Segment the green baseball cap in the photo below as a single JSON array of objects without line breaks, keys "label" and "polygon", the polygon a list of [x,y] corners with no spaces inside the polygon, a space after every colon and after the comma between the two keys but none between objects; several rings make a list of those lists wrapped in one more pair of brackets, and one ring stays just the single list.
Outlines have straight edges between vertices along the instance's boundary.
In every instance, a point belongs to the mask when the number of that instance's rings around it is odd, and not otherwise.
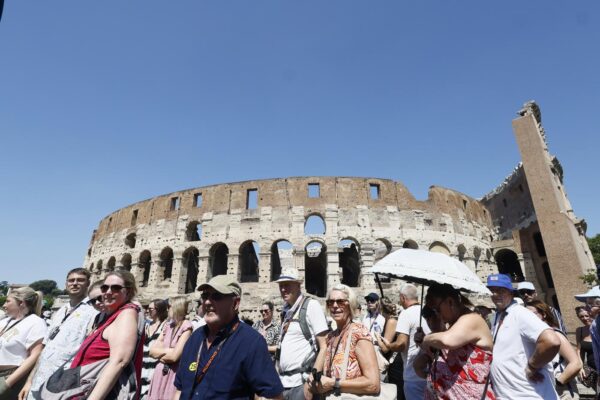
[{"label": "green baseball cap", "polygon": [[228,275],[218,275],[209,280],[210,281],[199,286],[197,290],[199,291],[203,291],[209,288],[211,288],[218,292],[222,294],[232,294],[237,296],[241,296],[242,291],[240,286],[238,282],[232,277]]}]

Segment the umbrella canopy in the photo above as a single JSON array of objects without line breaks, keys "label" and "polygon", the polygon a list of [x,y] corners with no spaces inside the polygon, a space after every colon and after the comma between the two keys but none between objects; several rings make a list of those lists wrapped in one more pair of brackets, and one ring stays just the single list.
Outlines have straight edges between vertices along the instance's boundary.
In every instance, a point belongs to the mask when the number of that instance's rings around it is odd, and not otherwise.
[{"label": "umbrella canopy", "polygon": [[469,269],[466,265],[456,259],[444,254],[421,250],[408,249],[404,248],[393,252],[377,262],[371,270],[371,272],[429,286],[434,283],[448,284],[459,290],[467,292],[490,295],[491,293],[474,272]]}]

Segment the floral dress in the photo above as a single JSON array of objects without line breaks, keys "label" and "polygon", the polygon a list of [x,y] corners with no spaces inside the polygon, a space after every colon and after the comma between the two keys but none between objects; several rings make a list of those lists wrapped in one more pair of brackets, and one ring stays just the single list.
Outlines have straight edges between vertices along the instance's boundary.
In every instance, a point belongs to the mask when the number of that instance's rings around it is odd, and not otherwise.
[{"label": "floral dress", "polygon": [[[452,350],[441,350],[440,355],[433,365],[427,379],[427,389],[425,393],[425,400],[477,400],[481,399],[492,361],[492,353],[470,343],[460,348]],[[485,399],[495,400],[495,396],[489,384],[488,386]]]},{"label": "floral dress", "polygon": [[344,355],[347,341],[349,337],[351,341],[348,360],[348,364],[345,376],[345,379],[354,379],[363,375],[356,356],[356,347],[359,340],[364,340],[373,341],[367,328],[361,323],[351,322],[341,333],[341,340],[338,342],[339,335],[337,331],[331,332],[327,335],[326,340],[327,345],[326,349],[324,374],[330,377],[337,378],[341,378],[343,371]]}]

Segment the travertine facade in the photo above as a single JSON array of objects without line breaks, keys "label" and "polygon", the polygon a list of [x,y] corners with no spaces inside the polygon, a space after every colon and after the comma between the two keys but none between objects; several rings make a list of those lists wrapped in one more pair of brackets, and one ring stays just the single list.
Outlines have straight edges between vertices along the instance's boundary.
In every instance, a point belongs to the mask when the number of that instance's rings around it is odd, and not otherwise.
[{"label": "travertine facade", "polygon": [[[417,201],[401,183],[378,178],[332,177],[299,177],[231,183],[184,190],[142,201],[116,211],[104,218],[94,232],[84,263],[98,279],[112,269],[123,268],[133,271],[141,288],[141,301],[183,293],[194,293],[197,286],[217,274],[230,274],[242,282],[244,293],[243,312],[254,315],[260,302],[268,298],[280,304],[276,283],[271,283],[286,266],[295,266],[305,278],[305,291],[322,298],[329,286],[341,281],[357,288],[361,295],[375,289],[375,282],[368,270],[375,261],[391,251],[403,247],[427,249],[443,252],[461,259],[483,279],[490,273],[498,271],[511,274],[514,281],[526,279],[534,282],[542,298],[551,304],[572,306],[572,295],[585,289],[577,277],[594,265],[584,236],[586,224],[575,217],[565,194],[560,163],[548,153],[538,107],[531,102],[514,122],[516,138],[524,160],[500,187],[479,201],[450,189],[431,186],[427,201]],[[383,283],[390,288],[399,282]],[[576,326],[569,316],[571,328]]]}]

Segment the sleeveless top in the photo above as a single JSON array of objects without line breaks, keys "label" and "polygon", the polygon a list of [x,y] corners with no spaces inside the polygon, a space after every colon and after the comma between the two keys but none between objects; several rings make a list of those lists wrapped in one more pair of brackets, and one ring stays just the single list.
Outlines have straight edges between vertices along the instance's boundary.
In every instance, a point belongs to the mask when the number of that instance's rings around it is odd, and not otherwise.
[{"label": "sleeveless top", "polygon": [[371,343],[372,339],[367,328],[361,323],[351,322],[341,334],[341,338],[334,334],[338,331],[328,333],[326,337],[327,346],[326,349],[324,375],[334,378],[338,378],[342,375],[343,363],[347,340],[351,340],[350,348],[346,373],[346,379],[354,379],[363,375],[355,352],[357,344],[359,340],[367,340]]},{"label": "sleeveless top", "polygon": [[[110,354],[110,347],[108,341],[102,337],[104,331],[117,317],[124,309],[133,309],[139,313],[139,307],[131,303],[126,303],[111,315],[108,318],[104,323],[85,339],[71,364],[71,368],[85,365],[93,363],[97,361],[109,358]],[[139,362],[141,363],[141,356]]]},{"label": "sleeveless top", "polygon": [[[440,356],[433,364],[427,379],[427,388],[425,395],[425,400],[441,399],[454,400],[481,399],[492,361],[492,352],[471,344],[468,344],[460,348],[452,350],[440,350]],[[495,396],[489,384],[485,399],[494,400]]]}]

